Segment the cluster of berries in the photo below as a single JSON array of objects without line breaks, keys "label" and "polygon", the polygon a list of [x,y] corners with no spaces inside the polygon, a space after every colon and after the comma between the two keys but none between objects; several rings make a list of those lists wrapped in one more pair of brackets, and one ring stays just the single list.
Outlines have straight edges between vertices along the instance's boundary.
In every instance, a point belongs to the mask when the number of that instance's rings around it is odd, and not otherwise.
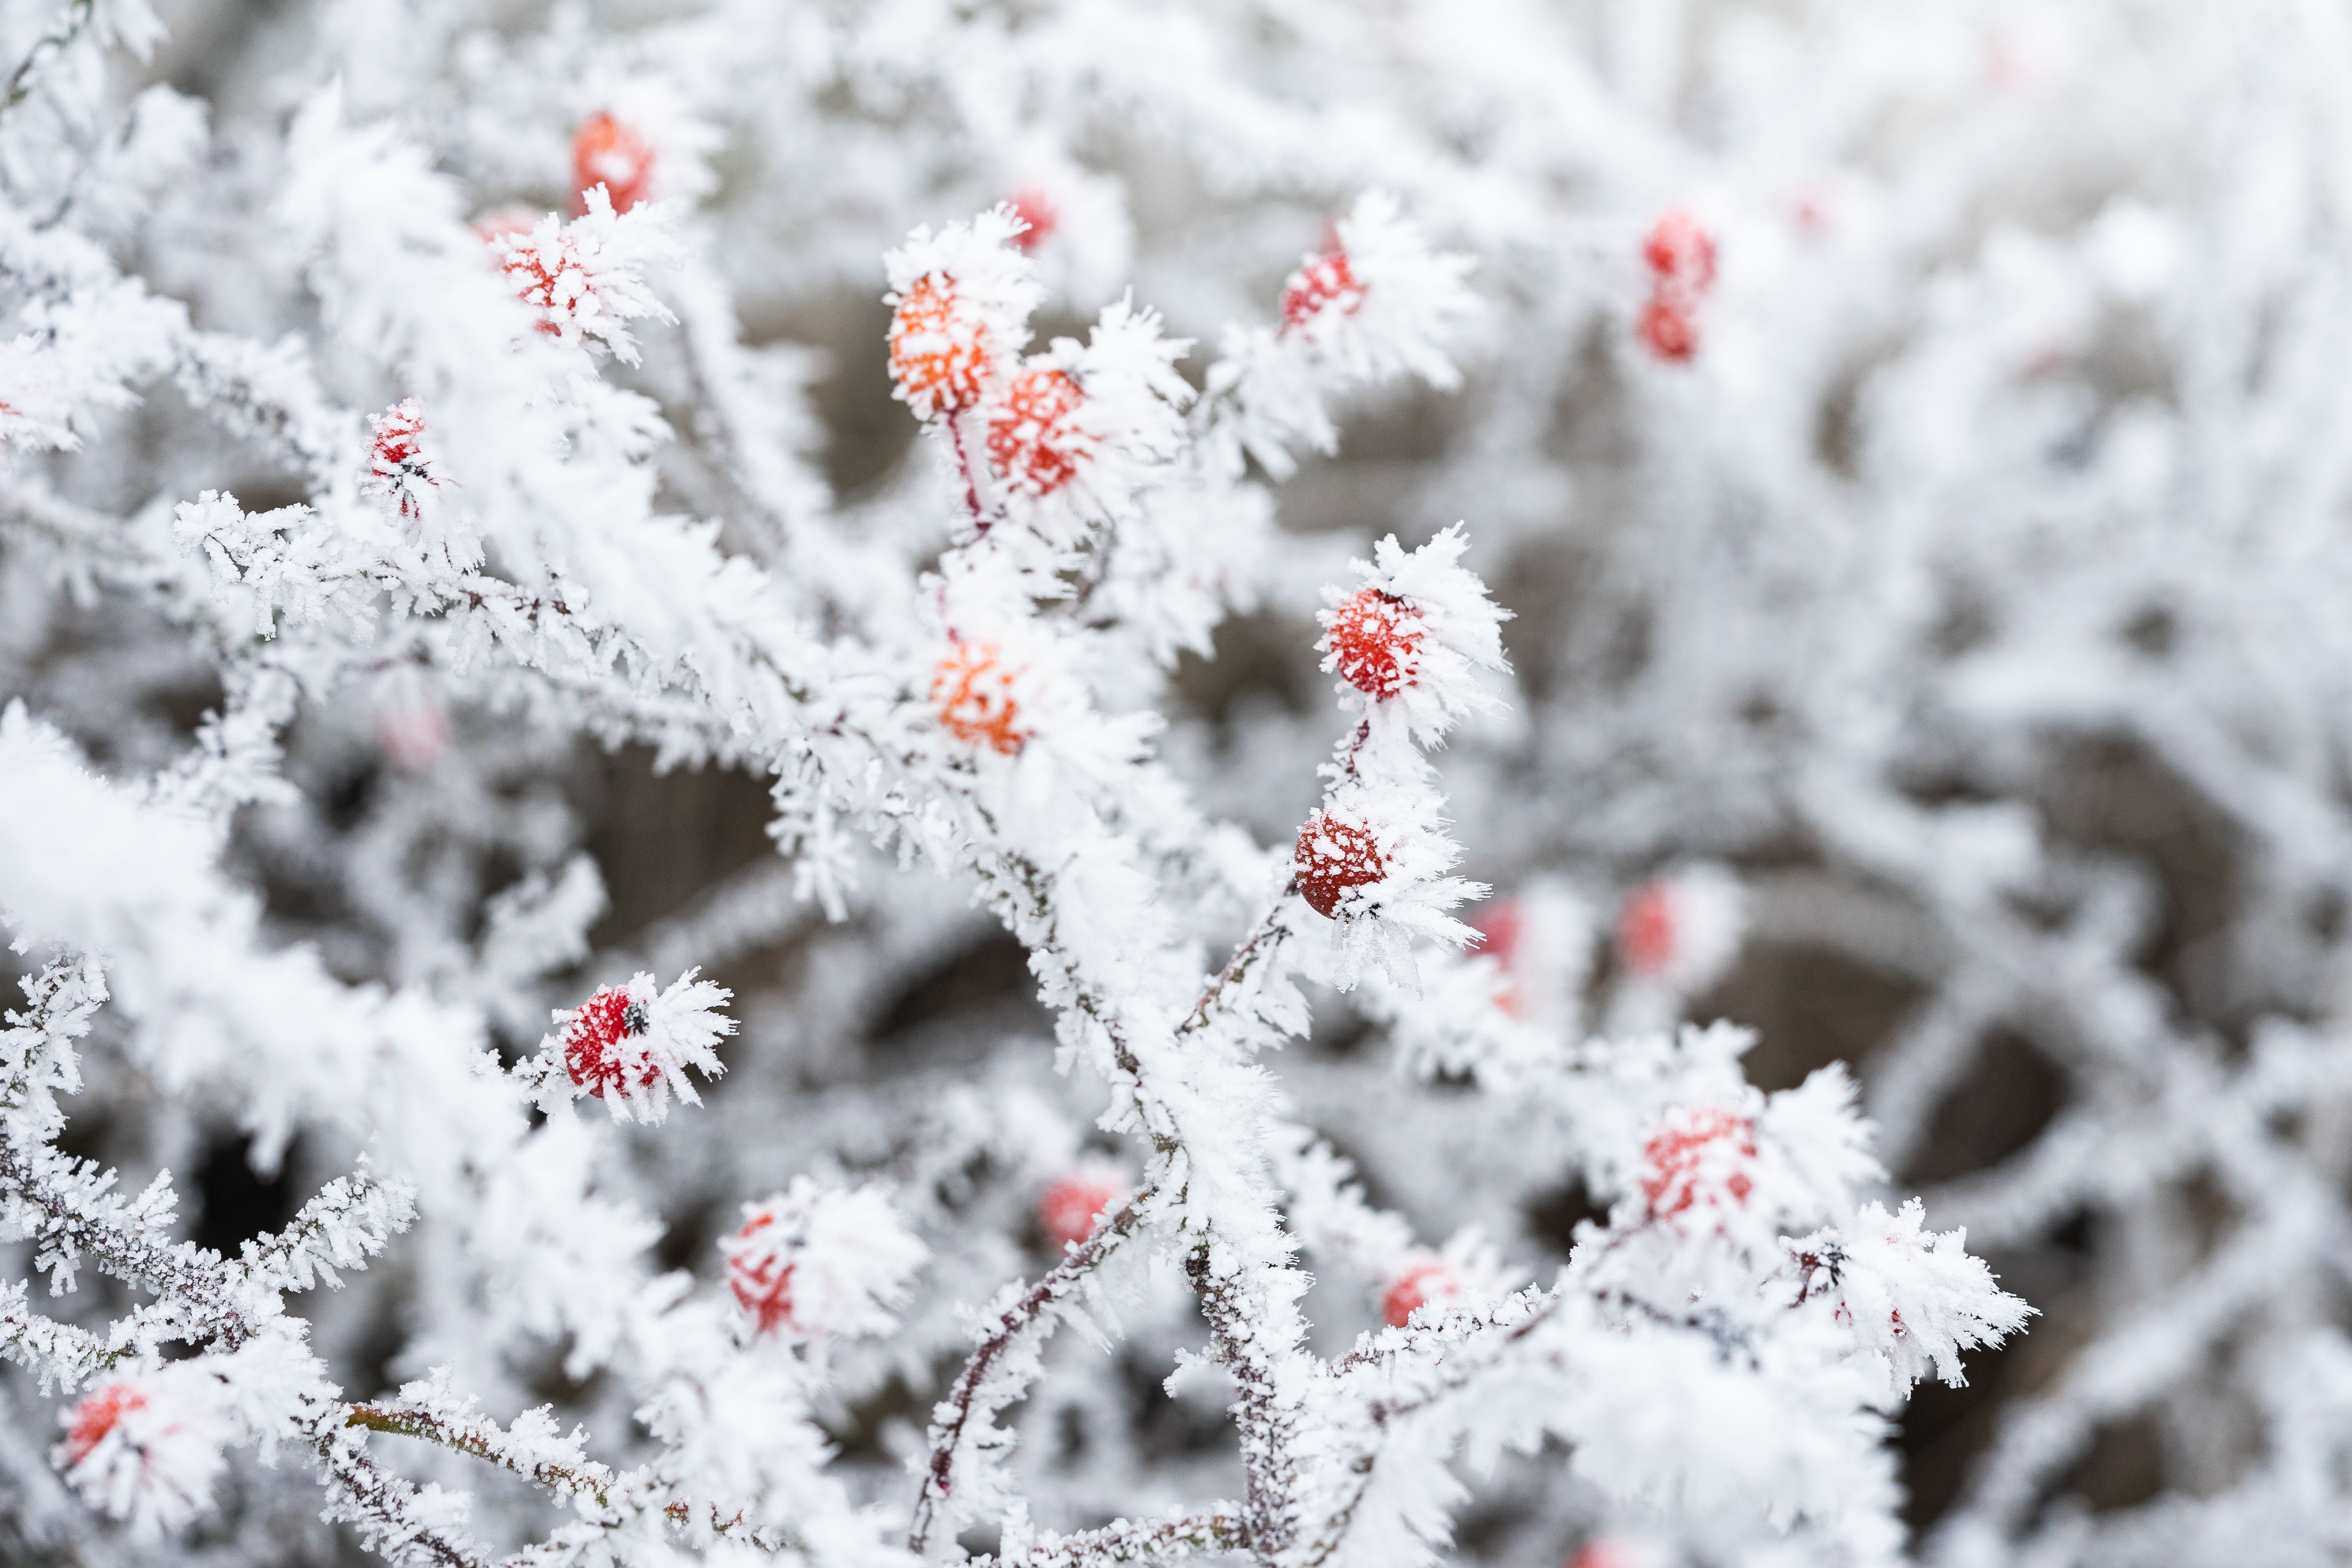
[{"label": "cluster of berries", "polygon": [[1655,356],[1670,363],[1686,363],[1696,354],[1699,342],[1696,309],[1717,278],[1715,240],[1689,212],[1676,207],[1659,216],[1644,241],[1643,257],[1652,279],[1651,292],[1638,317],[1635,334]]},{"label": "cluster of berries", "polygon": [[[1397,697],[1415,682],[1423,640],[1423,622],[1403,598],[1368,585],[1343,602],[1330,615],[1321,646],[1343,680],[1376,701]],[[1327,918],[1336,918],[1348,889],[1380,881],[1387,867],[1372,826],[1344,811],[1317,811],[1300,829],[1293,858],[1300,892],[1311,908]],[[1345,255],[1335,251],[1337,273],[1318,273],[1315,267],[1303,269],[1285,301],[1286,321],[1295,320],[1292,308],[1301,290],[1316,279],[1345,278]]]}]

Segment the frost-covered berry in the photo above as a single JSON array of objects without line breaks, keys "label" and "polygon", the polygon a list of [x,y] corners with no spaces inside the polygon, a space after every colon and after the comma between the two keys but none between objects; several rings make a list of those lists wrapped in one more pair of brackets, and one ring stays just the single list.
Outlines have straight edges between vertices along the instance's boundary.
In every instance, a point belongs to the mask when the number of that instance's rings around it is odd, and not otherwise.
[{"label": "frost-covered berry", "polygon": [[502,268],[519,298],[540,313],[534,326],[541,335],[562,337],[563,319],[575,313],[591,294],[587,276],[558,236],[528,233],[506,235],[491,242],[502,251]]},{"label": "frost-covered berry", "polygon": [[883,299],[894,310],[887,338],[894,395],[926,423],[976,406],[1016,364],[1028,336],[1026,320],[1043,298],[1034,265],[1018,247],[1020,219],[1009,205],[1001,205],[937,232],[919,226],[885,258],[890,290]]},{"label": "frost-covered berry", "polygon": [[149,1536],[181,1527],[208,1503],[213,1482],[223,1465],[218,1421],[205,1395],[205,1378],[173,1368],[135,1379],[122,1379],[100,1385],[61,1415],[67,1433],[54,1457],[86,1502]]},{"label": "frost-covered berry", "polygon": [[1001,651],[993,643],[964,642],[954,645],[935,668],[930,695],[943,727],[968,745],[985,746],[1003,755],[1017,755],[1028,738],[1013,688],[1020,670],[1008,668]]},{"label": "frost-covered berry", "polygon": [[610,1089],[626,1094],[631,1078],[639,1088],[650,1087],[660,1076],[660,1067],[647,1054],[629,1049],[628,1040],[646,1034],[649,1019],[645,1004],[632,999],[626,987],[601,987],[574,1014],[563,1032],[564,1064],[572,1082],[587,1093],[602,1100]]},{"label": "frost-covered berry", "polygon": [[1645,303],[1636,323],[1636,337],[1659,359],[1672,363],[1686,363],[1694,357],[1698,347],[1699,334],[1694,308],[1687,300],[1667,291],[1655,292]]},{"label": "frost-covered berry", "polygon": [[644,219],[621,220],[602,186],[587,191],[584,214],[568,224],[551,212],[527,232],[504,231],[487,243],[518,297],[533,310],[540,333],[615,354],[625,363],[637,363],[634,341],[625,323],[641,317],[675,319],[644,279],[645,266],[661,264],[668,253],[659,226]]},{"label": "frost-covered berry", "polygon": [[615,1118],[656,1122],[666,1118],[670,1093],[691,1104],[698,1100],[685,1069],[691,1067],[714,1079],[724,1071],[714,1049],[718,1040],[734,1031],[734,1022],[718,1011],[731,994],[689,970],[667,990],[657,991],[652,975],[640,972],[624,986],[602,986],[577,1009],[553,1015],[560,1030],[552,1056],[545,1047],[534,1073],[543,1084],[552,1079],[557,1060],[572,1089],[558,1100],[583,1094],[604,1100]]},{"label": "frost-covered berry", "polygon": [[373,434],[367,474],[362,480],[363,491],[394,502],[401,517],[413,520],[422,513],[425,490],[439,485],[423,449],[425,420],[422,405],[412,397],[370,418]]},{"label": "frost-covered berry", "polygon": [[127,1413],[145,1408],[148,1400],[136,1385],[125,1380],[103,1384],[82,1398],[66,1416],[67,1435],[65,1445],[67,1465],[78,1466],[112,1432]]},{"label": "frost-covered berry", "polygon": [[1123,1173],[1107,1163],[1089,1161],[1054,1180],[1042,1196],[1036,1212],[1040,1226],[1054,1247],[1058,1251],[1087,1239],[1093,1232],[1098,1216],[1120,1202],[1129,1191]]},{"label": "frost-covered berry", "polygon": [[1281,304],[1285,332],[1301,330],[1328,309],[1349,314],[1361,306],[1367,291],[1358,279],[1347,250],[1335,247],[1304,262],[1286,280]]},{"label": "frost-covered berry", "polygon": [[1620,910],[1614,933],[1618,964],[1628,975],[1648,984],[1686,993],[1711,983],[1722,973],[1738,950],[1743,918],[1738,886],[1726,870],[1711,865],[1696,865],[1643,884],[1628,894]]},{"label": "frost-covered berry", "polygon": [[1675,951],[1676,926],[1672,889],[1664,882],[1650,882],[1638,887],[1627,897],[1621,910],[1615,939],[1621,963],[1632,973],[1650,976],[1664,972],[1672,963]]},{"label": "frost-covered berry", "polygon": [[1012,243],[1024,254],[1033,254],[1057,231],[1060,219],[1059,207],[1046,191],[1034,184],[1017,189],[1008,199],[1008,205],[1026,226]]},{"label": "frost-covered berry", "polygon": [[1033,367],[1014,376],[989,417],[985,446],[995,471],[1014,489],[1039,498],[1058,491],[1077,474],[1080,464],[1092,453],[1092,438],[1076,427],[1075,418],[1085,398],[1078,382],[1064,370]]},{"label": "frost-covered berry", "polygon": [[1381,1303],[1383,1321],[1391,1327],[1405,1327],[1418,1310],[1428,1302],[1457,1299],[1465,1293],[1462,1282],[1444,1259],[1433,1254],[1421,1254],[1410,1258],[1382,1289]]},{"label": "frost-covered berry", "polygon": [[720,1243],[731,1292],[758,1333],[803,1337],[854,1335],[881,1331],[892,1326],[895,1308],[904,1300],[910,1277],[925,1258],[925,1248],[904,1226],[883,1194],[874,1188],[829,1188],[802,1175],[786,1192],[758,1205],[746,1205],[742,1228]]},{"label": "frost-covered berry", "polygon": [[1369,826],[1343,816],[1317,811],[1301,828],[1296,844],[1294,866],[1299,889],[1310,908],[1328,918],[1336,918],[1348,889],[1378,882],[1385,874],[1385,864],[1377,837]]},{"label": "frost-covered berry", "polygon": [[899,395],[921,418],[959,411],[977,404],[994,366],[985,314],[945,275],[932,274],[919,279],[899,296],[887,336],[889,371]]},{"label": "frost-covered berry", "polygon": [[615,213],[625,213],[649,194],[656,162],[652,146],[639,132],[607,111],[599,111],[583,121],[575,131],[572,149],[575,208],[586,212],[586,193],[601,184],[605,187]]},{"label": "frost-covered berry", "polygon": [[1412,682],[1423,639],[1418,618],[1402,599],[1375,588],[1362,588],[1330,613],[1326,633],[1318,647],[1333,657],[1338,673],[1352,686],[1375,698],[1392,697]]},{"label": "frost-covered berry", "polygon": [[1652,1218],[1666,1218],[1680,1215],[1696,1205],[1717,1207],[1745,1203],[1753,1187],[1752,1168],[1758,1152],[1751,1119],[1721,1107],[1696,1107],[1671,1110],[1644,1146],[1641,1185]]},{"label": "frost-covered berry", "polygon": [[1673,208],[1659,216],[1644,239],[1643,258],[1660,289],[1675,290],[1687,299],[1695,299],[1711,288],[1716,277],[1716,247],[1713,238],[1696,218],[1685,209]]},{"label": "frost-covered berry", "polygon": [[1496,995],[1496,1004],[1507,1016],[1522,1018],[1527,1013],[1526,999],[1518,965],[1525,917],[1519,900],[1512,899],[1497,902],[1470,922],[1480,937],[1476,952],[1493,958],[1509,979],[1508,986]]}]

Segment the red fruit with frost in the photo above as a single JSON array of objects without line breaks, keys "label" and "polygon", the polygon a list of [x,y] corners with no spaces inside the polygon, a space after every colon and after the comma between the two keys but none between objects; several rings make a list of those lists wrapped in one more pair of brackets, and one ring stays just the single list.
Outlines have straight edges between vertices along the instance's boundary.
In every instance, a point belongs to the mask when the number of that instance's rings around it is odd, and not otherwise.
[{"label": "red fruit with frost", "polygon": [[[562,1032],[565,1065],[572,1083],[601,1100],[610,1089],[626,1094],[630,1087],[625,1039],[646,1033],[647,1020],[643,1004],[632,1000],[625,988],[603,987],[577,1010]],[[634,1080],[636,1088],[649,1087],[661,1076],[659,1067],[648,1058],[638,1068]]]},{"label": "red fruit with frost", "polygon": [[941,659],[934,673],[930,695],[943,727],[965,743],[987,747],[1003,755],[1018,754],[1028,735],[1012,686],[1019,671],[1007,668],[997,647],[984,643],[959,643]]},{"label": "red fruit with frost", "polygon": [[952,278],[935,272],[918,279],[898,300],[887,336],[889,372],[905,399],[919,417],[959,411],[977,404],[994,368],[983,313],[959,290]]},{"label": "red fruit with frost", "polygon": [[[1526,919],[1521,906],[1517,900],[1507,900],[1492,906],[1481,918],[1472,922],[1481,938],[1477,951],[1495,959],[1507,976],[1513,975]],[[1496,1004],[1508,1016],[1523,1016],[1527,1003],[1516,981],[1496,995]]]},{"label": "red fruit with frost", "polygon": [[1336,918],[1347,890],[1377,882],[1387,873],[1378,841],[1370,829],[1360,824],[1318,811],[1301,827],[1295,848],[1294,866],[1300,892],[1311,908],[1327,918]]},{"label": "red fruit with frost", "polygon": [[1337,657],[1337,671],[1352,686],[1376,698],[1392,697],[1412,682],[1423,637],[1417,619],[1402,599],[1368,586],[1354,595],[1335,611],[1322,645]]},{"label": "red fruit with frost", "polygon": [[1758,1153],[1751,1120],[1723,1108],[1703,1107],[1672,1111],[1644,1147],[1645,1172],[1641,1184],[1652,1217],[1664,1218],[1682,1214],[1701,1202],[1718,1205],[1723,1196],[1743,1205],[1754,1186],[1748,1168]]},{"label": "red fruit with frost", "polygon": [[503,268],[519,298],[541,313],[535,328],[543,335],[562,336],[559,317],[572,313],[588,291],[584,276],[561,237],[545,246],[532,234],[508,235],[490,243],[503,253]]},{"label": "red fruit with frost", "polygon": [[583,121],[574,132],[573,150],[575,211],[585,213],[585,193],[601,184],[605,187],[614,213],[625,213],[648,195],[656,161],[650,143],[635,130],[607,112],[601,111]]},{"label": "red fruit with frost", "polygon": [[1676,958],[1679,943],[1678,921],[1672,889],[1661,881],[1644,883],[1628,895],[1619,913],[1615,939],[1620,963],[1629,973],[1652,979],[1666,972]]},{"label": "red fruit with frost", "polygon": [[1285,332],[1300,329],[1329,309],[1352,313],[1361,305],[1366,290],[1357,279],[1346,250],[1335,247],[1303,264],[1286,281],[1281,304]]},{"label": "red fruit with frost", "polygon": [[1654,223],[1643,244],[1643,257],[1660,289],[1675,290],[1692,300],[1707,290],[1715,281],[1717,263],[1715,241],[1696,217],[1685,209],[1675,208],[1664,213]]},{"label": "red fruit with frost", "polygon": [[1084,393],[1073,376],[1058,369],[1033,368],[1015,376],[988,419],[986,447],[992,466],[1013,489],[1038,498],[1054,493],[1075,477],[1092,443],[1075,426],[1075,418],[1084,401]]},{"label": "red fruit with frost", "polygon": [[1430,1300],[1445,1299],[1460,1294],[1459,1287],[1447,1266],[1441,1259],[1426,1258],[1409,1264],[1385,1289],[1381,1300],[1382,1320],[1391,1327],[1405,1327],[1415,1311]]},{"label": "red fruit with frost", "polygon": [[146,1397],[128,1381],[107,1384],[85,1395],[76,1405],[69,1419],[65,1445],[68,1465],[79,1465],[104,1440],[126,1414],[146,1407]]},{"label": "red fruit with frost", "polygon": [[1093,1232],[1099,1215],[1124,1198],[1125,1187],[1107,1178],[1078,1172],[1057,1179],[1048,1187],[1038,1205],[1038,1221],[1046,1237],[1057,1250],[1086,1240]]},{"label": "red fruit with frost", "polygon": [[422,448],[425,422],[421,405],[412,397],[370,418],[373,434],[366,487],[371,493],[395,500],[400,516],[414,519],[424,506],[416,487],[438,485]]},{"label": "red fruit with frost", "polygon": [[739,1304],[752,1317],[759,1332],[765,1333],[793,1324],[793,1279],[796,1267],[758,1234],[773,1223],[772,1215],[761,1214],[754,1215],[725,1246],[730,1289]]},{"label": "red fruit with frost", "polygon": [[1644,305],[1636,325],[1636,336],[1656,357],[1670,363],[1685,363],[1694,357],[1700,340],[1694,310],[1684,299],[1664,291],[1654,293]]},{"label": "red fruit with frost", "polygon": [[1035,186],[1024,186],[1015,191],[1008,199],[1008,204],[1027,226],[1013,242],[1024,254],[1033,254],[1057,231],[1060,216],[1058,206],[1045,191]]}]

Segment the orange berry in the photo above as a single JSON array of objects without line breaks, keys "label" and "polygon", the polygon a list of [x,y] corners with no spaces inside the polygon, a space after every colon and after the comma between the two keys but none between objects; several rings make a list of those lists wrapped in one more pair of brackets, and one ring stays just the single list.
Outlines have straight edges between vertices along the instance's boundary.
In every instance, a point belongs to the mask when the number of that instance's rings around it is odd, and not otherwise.
[{"label": "orange berry", "polygon": [[898,300],[888,332],[888,369],[902,395],[919,417],[958,411],[978,403],[992,366],[982,315],[959,292],[952,279],[936,272],[918,279]]},{"label": "orange berry", "polygon": [[960,740],[973,745],[984,745],[1006,756],[1019,753],[1027,738],[1012,689],[1013,679],[1020,672],[1004,668],[998,647],[991,644],[961,643],[955,645],[937,666],[930,693],[943,726]]},{"label": "orange berry", "polygon": [[1073,416],[1083,403],[1084,394],[1073,376],[1058,369],[1034,368],[1016,374],[989,420],[985,446],[993,467],[1016,489],[1038,498],[1053,493],[1074,478],[1091,441],[1073,427]]}]

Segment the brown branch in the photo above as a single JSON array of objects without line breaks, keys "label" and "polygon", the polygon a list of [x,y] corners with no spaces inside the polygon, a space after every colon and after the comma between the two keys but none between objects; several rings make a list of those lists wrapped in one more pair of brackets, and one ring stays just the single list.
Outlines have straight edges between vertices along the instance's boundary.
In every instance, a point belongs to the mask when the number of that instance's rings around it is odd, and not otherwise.
[{"label": "brown branch", "polygon": [[923,1553],[940,1505],[952,1495],[955,1454],[971,1415],[982,1383],[1015,1338],[1057,1306],[1128,1237],[1156,1189],[1148,1188],[1134,1194],[1097,1226],[1093,1233],[1003,1311],[970,1357],[945,1401],[950,1415],[934,1423],[931,1434],[932,1452],[909,1535],[909,1549]]}]

